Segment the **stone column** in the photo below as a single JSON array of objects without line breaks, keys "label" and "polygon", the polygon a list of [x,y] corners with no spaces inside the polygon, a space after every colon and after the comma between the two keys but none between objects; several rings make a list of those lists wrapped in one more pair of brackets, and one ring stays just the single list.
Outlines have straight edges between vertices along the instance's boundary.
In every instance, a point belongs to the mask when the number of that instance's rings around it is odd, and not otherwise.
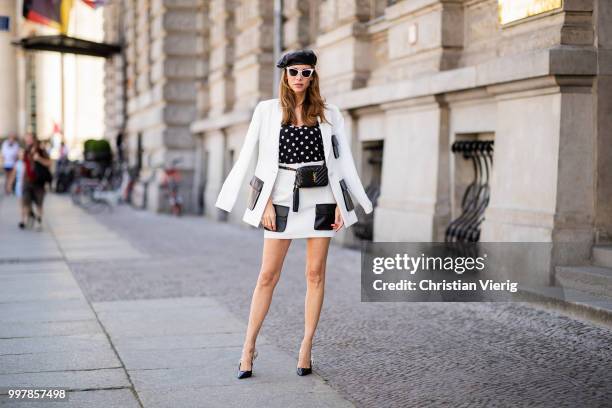
[{"label": "stone column", "polygon": [[[204,195],[204,213],[207,215],[212,215],[219,219],[223,219],[227,217],[226,212],[218,210],[215,206],[215,203],[223,182],[229,170],[224,168],[224,163],[226,163],[226,139],[223,130],[214,130],[206,133],[202,140],[202,154],[200,157],[201,165],[204,166],[203,172],[206,176]],[[236,211],[231,213],[234,217],[242,214]]]},{"label": "stone column", "polygon": [[123,13],[124,25],[120,29],[124,30],[125,52],[125,59],[127,64],[126,87],[128,98],[134,98],[136,95],[136,88],[135,86],[137,74],[136,66],[137,56],[137,47],[136,43],[137,39],[137,32],[136,27],[137,21],[136,4],[136,0],[126,0],[124,7],[120,7],[120,13]]},{"label": "stone column", "polygon": [[388,39],[389,79],[396,80],[409,78],[427,72],[434,72],[456,68],[463,46],[463,0],[425,0],[421,1],[403,1],[387,8],[385,14],[389,22]]},{"label": "stone column", "polygon": [[262,0],[240,0],[237,5],[236,14],[236,26],[237,32],[235,62],[233,73],[233,78],[235,82],[235,110],[242,110],[252,108],[258,101],[271,97],[274,64],[273,63],[273,2]]},{"label": "stone column", "polygon": [[209,81],[208,79],[210,98],[210,110],[209,114],[212,116],[224,113],[232,109],[234,102],[234,85],[231,73],[231,68],[234,64],[235,30],[235,21],[234,14],[237,4],[237,0],[214,0],[210,2],[209,19],[211,23],[209,40],[210,44]]},{"label": "stone column", "polygon": [[[595,162],[597,155],[597,99],[594,95],[596,68],[592,45],[594,40],[593,0],[564,1],[563,9],[554,20],[536,19],[504,28],[505,39],[500,43],[500,52],[505,53],[519,46],[545,47],[550,49],[548,68],[550,75],[530,80],[519,80],[489,87],[489,92],[497,97],[497,120],[495,143],[495,159],[490,201],[482,228],[481,241],[532,242],[540,241],[555,243],[551,264],[559,265],[586,262],[594,239],[598,170]],[[510,61],[502,68],[508,72],[520,72],[524,67],[523,61]],[[525,42],[525,32],[538,32],[532,43]],[[570,53],[581,49],[582,54],[573,57]],[[572,242],[571,248],[562,244]]]},{"label": "stone column", "polygon": [[319,13],[319,27],[320,33],[316,41],[316,46],[319,52],[319,58],[318,66],[322,73],[321,78],[321,88],[325,94],[336,94],[365,86],[371,70],[369,54],[370,50],[366,27],[363,23],[371,17],[371,2],[360,0],[325,0],[321,5]]},{"label": "stone column", "polygon": [[[125,108],[124,104],[125,92],[126,92],[124,71],[125,65],[124,58],[127,54],[125,46],[123,52],[105,60],[104,73],[104,103],[105,125],[104,136],[112,143],[126,120],[124,113]],[[121,44],[125,35],[124,26],[124,22],[127,17],[124,7],[117,3],[113,3],[103,8],[104,28],[104,42],[109,43]]]},{"label": "stone column", "polygon": [[393,103],[388,103],[381,106],[386,112],[386,136],[384,144],[381,191],[375,216],[374,241],[411,241],[422,242],[443,239],[444,229],[449,220],[448,151],[448,109],[432,96]]},{"label": "stone column", "polygon": [[[210,89],[209,85],[210,65],[210,30],[211,22],[210,17],[209,2],[204,2],[201,13],[197,16],[197,23],[202,29],[199,36],[202,44],[202,55],[199,62],[201,66],[202,77],[195,82],[195,87],[196,99],[195,103],[196,109],[196,118],[206,117],[210,109]],[[205,204],[208,172],[206,157],[207,151],[202,138],[197,134],[192,135],[196,144],[194,155],[194,176],[192,190],[194,193],[192,196],[192,207],[200,214],[206,212]]]},{"label": "stone column", "polygon": [[311,11],[315,5],[311,2],[300,0],[285,0],[283,4],[283,15],[285,19],[283,27],[283,49],[290,50],[301,49],[311,42],[311,32],[310,21]]},{"label": "stone column", "polygon": [[10,43],[14,38],[18,36],[17,22],[15,18],[15,4],[11,1],[5,1],[0,4],[0,15],[7,17],[9,21],[8,31],[0,31],[0,58],[2,62],[0,65],[0,87],[3,91],[0,95],[0,128],[0,139],[13,134],[17,135],[18,127],[18,82],[16,81],[17,75],[17,48]]},{"label": "stone column", "polygon": [[202,54],[199,63],[201,66],[201,77],[196,83],[196,113],[197,117],[205,117],[211,107],[210,102],[210,85],[209,78],[211,71],[211,41],[210,37],[212,21],[210,17],[210,6],[209,2],[204,2],[201,13],[197,17],[197,24],[201,29],[199,35],[202,48]]},{"label": "stone column", "polygon": [[[190,210],[190,194],[193,184],[194,143],[189,126],[196,116],[196,83],[201,81],[203,73],[203,26],[204,0],[126,0],[125,3],[111,4],[105,12],[107,31],[107,38],[119,39],[118,31],[123,30],[126,81],[125,88],[127,105],[125,109],[127,146],[131,166],[136,163],[138,134],[142,135],[143,156],[141,180],[147,180],[155,171],[157,176],[147,188],[147,204],[150,210],[166,210],[166,201],[158,191],[161,173],[154,168],[169,165],[174,158],[181,158],[180,167],[183,173],[183,182],[181,190],[186,208]],[[116,60],[107,63],[106,72],[107,96],[112,96],[107,102],[107,134],[114,137],[121,126],[124,108],[119,101],[123,97],[121,90],[124,86],[123,76],[120,72],[121,64]],[[146,190],[142,184],[135,187],[142,194]],[[122,28],[116,24],[123,20]]]},{"label": "stone column", "polygon": [[612,243],[612,114],[612,3],[605,0],[600,0],[596,2],[595,14],[597,35],[596,46],[600,56],[598,60],[598,75],[595,85],[595,91],[594,96],[596,100],[597,134],[597,177],[596,184],[597,188],[596,207],[596,238],[598,242]]},{"label": "stone column", "polygon": [[[163,152],[158,163],[169,164],[175,157],[181,160],[179,165],[183,174],[181,189],[187,212],[194,209],[189,205],[195,203],[191,196],[193,184],[194,156],[194,141],[189,126],[196,117],[196,85],[202,78],[204,46],[202,20],[201,16],[205,11],[203,0],[191,0],[173,1],[165,0],[162,17],[153,31],[158,32],[163,39],[163,52],[160,61],[163,67],[163,80],[156,84],[156,91],[160,93],[164,102],[163,119],[165,126],[162,136]],[[166,205],[165,201],[160,203],[162,207]]]},{"label": "stone column", "polygon": [[517,82],[491,87],[491,92],[498,95],[494,164],[491,185],[491,198],[482,227],[481,241],[502,242],[551,242],[556,243],[573,242],[572,250],[553,254],[552,264],[563,264],[583,261],[588,257],[593,238],[593,230],[595,189],[593,160],[595,148],[594,117],[594,106],[591,91],[592,80],[587,77],[549,77],[533,82]]},{"label": "stone column", "polygon": [[137,73],[136,67],[137,55],[137,32],[136,28],[137,22],[136,0],[125,0],[125,2],[111,3],[103,8],[104,16],[104,27],[105,41],[113,43],[121,43],[123,47],[121,54],[114,56],[106,61],[105,66],[105,137],[114,143],[117,134],[125,127],[124,142],[124,148],[131,165],[135,164],[136,154],[135,147],[138,128],[129,128],[130,123],[129,116],[134,113],[133,107],[128,107],[129,103],[135,99],[137,95],[136,83]]}]

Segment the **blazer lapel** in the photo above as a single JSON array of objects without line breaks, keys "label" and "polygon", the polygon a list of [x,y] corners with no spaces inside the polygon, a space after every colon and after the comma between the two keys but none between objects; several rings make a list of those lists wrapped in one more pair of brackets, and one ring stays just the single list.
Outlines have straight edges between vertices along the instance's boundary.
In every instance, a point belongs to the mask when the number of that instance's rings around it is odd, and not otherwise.
[{"label": "blazer lapel", "polygon": [[[327,163],[331,149],[331,137],[332,129],[330,125],[326,122],[322,122],[320,117],[318,117],[319,126],[321,131],[323,143],[324,151],[324,156]],[[327,118],[331,118],[331,114],[328,112],[326,116]]]},{"label": "blazer lapel", "polygon": [[271,119],[272,129],[272,140],[274,144],[274,150],[276,157],[276,163],[278,164],[280,161],[279,152],[280,132],[281,126],[282,114],[280,106],[280,99],[277,99],[277,103],[273,103],[272,115]]}]

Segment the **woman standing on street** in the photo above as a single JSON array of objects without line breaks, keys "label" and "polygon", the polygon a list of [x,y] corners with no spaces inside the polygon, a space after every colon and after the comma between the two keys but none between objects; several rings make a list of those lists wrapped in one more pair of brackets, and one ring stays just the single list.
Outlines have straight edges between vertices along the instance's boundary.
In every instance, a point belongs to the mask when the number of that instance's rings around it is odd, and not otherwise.
[{"label": "woman standing on street", "polygon": [[257,354],[255,346],[257,337],[272,300],[273,291],[280,277],[283,263],[292,239],[307,238],[307,254],[305,270],[307,286],[305,301],[305,327],[297,362],[297,375],[306,375],[312,371],[311,349],[323,302],[326,265],[330,240],[342,226],[348,227],[357,221],[351,194],[355,197],[366,213],[372,213],[372,204],[365,192],[355,167],[353,157],[345,133],[343,116],[335,105],[324,102],[319,91],[319,79],[315,66],[318,58],[310,49],[286,53],[276,64],[282,71],[279,87],[279,98],[259,102],[255,109],[239,156],[223,184],[216,203],[216,207],[231,212],[240,190],[256,145],[258,149],[257,165],[249,186],[249,194],[243,220],[256,227],[264,226],[264,238],[262,262],[256,286],[253,293],[247,330],[238,369],[238,378],[251,377],[253,361]]}]

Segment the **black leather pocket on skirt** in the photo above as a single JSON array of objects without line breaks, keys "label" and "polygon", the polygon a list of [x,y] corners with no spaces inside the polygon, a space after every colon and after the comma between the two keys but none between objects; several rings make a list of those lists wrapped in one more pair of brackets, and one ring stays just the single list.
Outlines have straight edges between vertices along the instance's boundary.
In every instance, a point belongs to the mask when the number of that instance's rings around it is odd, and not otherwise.
[{"label": "black leather pocket on skirt", "polygon": [[264,182],[256,176],[254,175],[250,182],[249,195],[248,194],[247,207],[252,211],[256,205],[262,189]]},{"label": "black leather pocket on skirt", "polygon": [[343,197],[347,211],[350,211],[354,209],[354,205],[349,192],[348,188],[343,178],[339,183],[342,190]]},{"label": "black leather pocket on skirt", "polygon": [[281,232],[285,231],[287,225],[287,221],[289,210],[289,206],[285,206],[276,204],[273,204],[275,210],[276,230],[271,230],[264,226],[264,229],[271,231],[277,232]]},{"label": "black leather pocket on skirt", "polygon": [[332,225],[335,221],[335,216],[336,202],[331,204],[316,204],[315,213],[314,230],[334,230]]}]

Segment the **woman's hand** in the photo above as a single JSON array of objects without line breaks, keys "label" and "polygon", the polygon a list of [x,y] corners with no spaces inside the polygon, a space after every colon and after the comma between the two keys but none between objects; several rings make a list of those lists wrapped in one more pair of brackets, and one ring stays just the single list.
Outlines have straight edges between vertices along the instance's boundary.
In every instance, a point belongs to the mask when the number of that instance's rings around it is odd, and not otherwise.
[{"label": "woman's hand", "polygon": [[275,210],[270,197],[263,212],[261,221],[264,227],[275,232],[276,228],[275,220],[276,218]]},{"label": "woman's hand", "polygon": [[344,225],[341,213],[339,207],[340,206],[336,206],[335,213],[335,222],[336,223],[332,224],[334,231],[338,231]]}]

